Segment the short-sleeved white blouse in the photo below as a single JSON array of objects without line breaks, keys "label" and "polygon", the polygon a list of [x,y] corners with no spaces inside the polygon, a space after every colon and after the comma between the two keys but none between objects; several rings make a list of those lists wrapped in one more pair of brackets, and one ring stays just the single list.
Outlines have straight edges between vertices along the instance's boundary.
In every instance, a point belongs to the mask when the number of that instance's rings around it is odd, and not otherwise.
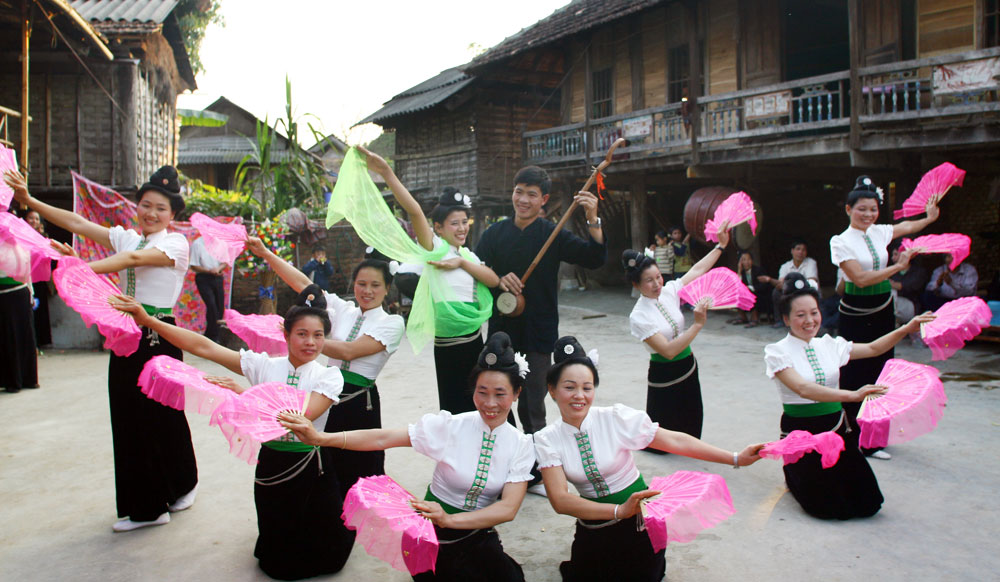
[{"label": "short-sleeved white blouse", "polygon": [[[384,345],[386,349],[373,354],[355,359],[350,362],[349,370],[366,378],[374,381],[392,353],[398,348],[405,330],[405,323],[401,316],[388,313],[380,306],[362,313],[364,318],[354,339],[367,335]],[[337,340],[346,341],[362,310],[353,302],[344,300],[335,294],[324,292],[332,326],[329,338]],[[328,366],[340,368],[342,361],[331,357],[328,361]]]},{"label": "short-sleeved white blouse", "polygon": [[[783,404],[814,404],[815,401],[804,398],[787,387],[776,375],[781,370],[792,368],[806,380],[816,382],[831,388],[839,388],[840,368],[849,362],[853,343],[841,337],[835,338],[829,335],[813,339],[808,343],[788,333],[785,338],[776,343],[767,345],[764,350],[767,376],[775,381]],[[816,355],[817,361],[825,377],[825,382],[817,382],[817,375],[807,357],[806,350],[808,346],[812,347]]]},{"label": "short-sleeved white blouse", "polygon": [[[174,266],[141,266],[135,268],[135,299],[140,303],[158,308],[172,308],[176,303],[182,289],[189,262],[189,246],[185,237],[179,233],[168,233],[165,229],[145,238],[133,229],[127,230],[120,226],[109,228],[109,240],[115,253],[137,250],[144,238],[147,242],[143,249],[157,248],[174,261]],[[128,268],[119,272],[121,290],[126,293]]]},{"label": "short-sleeved white blouse", "polygon": [[888,267],[888,253],[887,248],[892,240],[893,230],[893,225],[874,224],[865,231],[850,227],[842,233],[831,238],[830,242],[831,256],[832,263],[838,267],[846,260],[856,260],[864,271],[872,271],[874,263],[872,253],[864,239],[864,235],[867,234],[879,259],[880,268]]},{"label": "short-sleeved white blouse", "polygon": [[[631,334],[642,342],[649,352],[654,352],[653,348],[646,344],[645,340],[657,333],[662,334],[668,341],[673,339],[685,331],[685,323],[684,316],[680,308],[680,300],[677,294],[682,287],[680,280],[675,280],[664,283],[658,298],[654,299],[643,296],[638,299],[629,317]],[[657,303],[659,303],[676,324],[676,334],[674,328],[660,312]]]}]

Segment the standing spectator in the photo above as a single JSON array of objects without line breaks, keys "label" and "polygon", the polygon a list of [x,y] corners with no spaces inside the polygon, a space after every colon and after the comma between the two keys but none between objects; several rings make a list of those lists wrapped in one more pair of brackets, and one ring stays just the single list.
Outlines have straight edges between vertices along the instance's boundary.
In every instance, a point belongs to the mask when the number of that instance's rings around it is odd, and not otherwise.
[{"label": "standing spectator", "polygon": [[664,281],[669,281],[673,279],[675,257],[673,247],[666,232],[662,230],[656,233],[654,237],[655,243],[652,247],[656,264]]},{"label": "standing spectator", "polygon": [[[895,315],[897,324],[902,325],[909,321],[918,313],[923,311],[920,300],[920,296],[929,281],[929,276],[919,257],[914,257],[910,262],[908,268],[890,277],[890,282],[895,298]],[[900,252],[897,244],[890,254],[893,263],[898,261]]]},{"label": "standing spectator", "polygon": [[671,240],[670,245],[674,256],[673,267],[673,278],[676,279],[683,277],[693,265],[689,244],[690,234],[685,234],[680,227],[675,226],[671,228],[670,233]]},{"label": "standing spectator", "polygon": [[312,258],[303,266],[302,271],[312,282],[316,284],[324,291],[329,291],[329,278],[333,275],[334,271],[333,266],[327,260],[325,248],[316,245],[312,250]]},{"label": "standing spectator", "polygon": [[[34,306],[34,327],[36,339],[36,346],[40,348],[51,344],[52,340],[48,300],[52,294],[51,281],[32,282],[32,289],[35,299]],[[34,210],[29,210],[24,217],[27,223],[44,237],[48,238],[43,221],[39,213]]]},{"label": "standing spectator", "polygon": [[0,387],[11,393],[19,392],[23,388],[38,388],[37,363],[37,355],[34,334],[31,295],[28,285],[7,276],[5,272],[0,269]]},{"label": "standing spectator", "polygon": [[199,237],[191,246],[190,261],[189,266],[195,273],[195,282],[199,293],[206,307],[206,329],[204,336],[219,344],[220,332],[220,321],[223,314],[225,298],[223,272],[226,266],[215,259],[207,250],[203,238]]},{"label": "standing spectator", "polygon": [[780,266],[777,279],[765,275],[758,278],[759,282],[773,285],[771,296],[773,322],[772,327],[777,328],[784,327],[783,319],[778,311],[778,304],[782,292],[784,281],[788,274],[794,272],[802,274],[813,288],[819,289],[818,268],[816,261],[808,256],[808,249],[804,239],[796,238],[792,242],[790,251],[792,258]]},{"label": "standing spectator", "polygon": [[949,254],[945,256],[944,263],[934,270],[926,287],[921,299],[924,308],[928,310],[937,310],[945,303],[957,298],[975,295],[978,284],[978,274],[976,268],[966,261],[960,264],[954,271],[950,270],[949,265],[953,257]]}]

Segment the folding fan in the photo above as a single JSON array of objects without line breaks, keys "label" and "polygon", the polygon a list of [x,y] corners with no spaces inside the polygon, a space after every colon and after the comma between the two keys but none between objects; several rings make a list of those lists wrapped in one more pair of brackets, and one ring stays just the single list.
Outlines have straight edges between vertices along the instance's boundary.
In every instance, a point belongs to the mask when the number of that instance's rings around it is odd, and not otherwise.
[{"label": "folding fan", "polygon": [[683,287],[678,293],[679,298],[692,305],[697,304],[702,298],[707,297],[711,300],[710,309],[722,309],[736,307],[742,310],[748,310],[752,308],[756,300],[755,296],[740,280],[736,273],[725,267],[717,267],[700,276]]},{"label": "folding fan", "polygon": [[840,453],[845,450],[843,438],[837,433],[830,431],[814,434],[801,430],[791,431],[784,439],[766,444],[760,452],[761,457],[776,459],[782,459],[785,465],[797,462],[808,452],[815,452],[821,454],[821,465],[824,469],[834,466],[839,459]]},{"label": "folding fan", "polygon": [[749,222],[752,233],[756,234],[757,223],[753,202],[745,192],[741,191],[732,194],[717,207],[713,217],[705,222],[705,234],[706,240],[718,242],[718,232],[723,223],[728,222],[728,229],[744,222]]},{"label": "folding fan", "polygon": [[[25,221],[6,211],[0,211],[0,255],[13,254],[15,247],[20,248],[22,252],[17,253],[17,257],[0,258],[0,267],[12,277],[26,283],[48,280],[51,275],[51,261],[61,259],[62,255],[51,246],[50,240],[38,233]],[[30,262],[26,268],[23,261],[26,255]],[[23,275],[27,272],[28,276]]]},{"label": "folding fan", "polygon": [[148,398],[172,408],[211,415],[217,407],[225,401],[238,396],[232,391],[207,381],[204,372],[170,356],[160,355],[152,358],[145,365],[138,379],[138,384],[143,392]]},{"label": "folding fan", "polygon": [[246,342],[251,351],[262,353],[266,353],[271,356],[282,356],[287,354],[287,344],[283,331],[284,318],[275,314],[243,314],[227,308],[224,312],[224,318],[230,331]]},{"label": "folding fan", "polygon": [[114,296],[123,294],[116,286],[106,279],[98,275],[81,259],[74,257],[62,257],[56,270],[53,274],[53,280],[60,296],[71,308],[78,312],[88,327],[96,323],[100,332],[105,338],[104,347],[111,350],[118,356],[129,356],[137,350],[141,339],[141,330],[130,315],[116,309],[110,305],[109,300]]},{"label": "folding fan", "polygon": [[941,253],[950,254],[952,259],[948,267],[953,271],[970,254],[971,238],[963,234],[947,233],[949,234],[934,234],[921,236],[913,239],[904,238],[900,245],[900,250],[906,250],[910,248],[921,248],[920,254],[926,254]]},{"label": "folding fan", "polygon": [[242,224],[235,223],[225,224],[216,221],[200,213],[194,213],[190,219],[191,224],[197,228],[204,240],[207,251],[218,261],[232,265],[243,250],[248,237],[246,229]]},{"label": "folding fan", "polygon": [[704,529],[717,525],[735,513],[730,495],[724,479],[716,474],[688,471],[678,471],[669,476],[653,478],[648,489],[662,492],[656,496],[642,502],[641,511],[654,550],[664,549],[670,542],[690,542]]},{"label": "folding fan", "polygon": [[962,186],[966,172],[947,162],[946,162],[925,173],[911,195],[904,201],[901,209],[894,212],[893,218],[897,220],[905,217],[914,216],[924,213],[926,205],[931,197],[937,195],[944,196],[952,186]]},{"label": "folding fan", "polygon": [[935,312],[936,318],[932,321],[921,325],[921,336],[926,345],[932,350],[932,360],[944,360],[951,356],[969,340],[979,335],[983,328],[989,326],[993,314],[988,306],[980,297],[964,297],[947,302]]},{"label": "folding fan", "polygon": [[913,363],[899,359],[889,359],[874,384],[887,387],[886,394],[866,396],[856,419],[860,427],[859,445],[866,448],[875,448],[908,441],[932,431],[942,416],[947,399],[937,369],[930,366]]},{"label": "folding fan", "polygon": [[15,151],[12,149],[0,144],[0,212],[7,210],[14,194],[13,189],[8,186],[3,178],[5,173],[9,171],[18,171]]}]

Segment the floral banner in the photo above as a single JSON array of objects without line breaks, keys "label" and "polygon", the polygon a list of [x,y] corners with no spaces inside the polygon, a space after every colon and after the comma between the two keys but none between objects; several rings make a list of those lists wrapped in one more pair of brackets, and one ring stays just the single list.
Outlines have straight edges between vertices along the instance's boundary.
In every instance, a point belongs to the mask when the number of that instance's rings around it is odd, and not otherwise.
[{"label": "floral banner", "polygon": [[[73,171],[74,212],[95,223],[109,228],[120,225],[127,229],[137,229],[136,205],[114,190],[91,181]],[[188,270],[183,287],[174,311],[177,326],[202,333],[206,329],[205,308],[194,281],[194,271]],[[104,258],[112,254],[110,250],[92,241],[74,235],[73,246],[82,259],[89,262]],[[178,232],[184,235],[190,244],[199,236],[198,231],[188,222],[173,221],[167,229],[171,232]],[[233,267],[228,265],[224,272],[224,286],[226,290],[225,309],[230,307]],[[222,223],[243,222],[241,217],[220,217]],[[119,279],[116,273],[106,275],[117,284]]]}]

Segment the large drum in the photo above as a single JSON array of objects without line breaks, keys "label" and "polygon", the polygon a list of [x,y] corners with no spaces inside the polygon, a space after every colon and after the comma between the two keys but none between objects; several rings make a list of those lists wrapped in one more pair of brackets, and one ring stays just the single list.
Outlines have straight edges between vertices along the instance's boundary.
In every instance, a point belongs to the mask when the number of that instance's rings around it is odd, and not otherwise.
[{"label": "large drum", "polygon": [[[727,198],[739,190],[726,186],[712,186],[698,189],[692,193],[685,205],[683,217],[685,230],[690,233],[692,238],[702,243],[707,243],[704,234],[706,222],[713,217],[718,206]],[[744,250],[748,249],[753,245],[755,237],[748,224],[742,223],[732,230],[732,240],[739,249]],[[754,200],[754,206],[757,218],[759,232],[762,225],[762,215],[760,206]]]}]

